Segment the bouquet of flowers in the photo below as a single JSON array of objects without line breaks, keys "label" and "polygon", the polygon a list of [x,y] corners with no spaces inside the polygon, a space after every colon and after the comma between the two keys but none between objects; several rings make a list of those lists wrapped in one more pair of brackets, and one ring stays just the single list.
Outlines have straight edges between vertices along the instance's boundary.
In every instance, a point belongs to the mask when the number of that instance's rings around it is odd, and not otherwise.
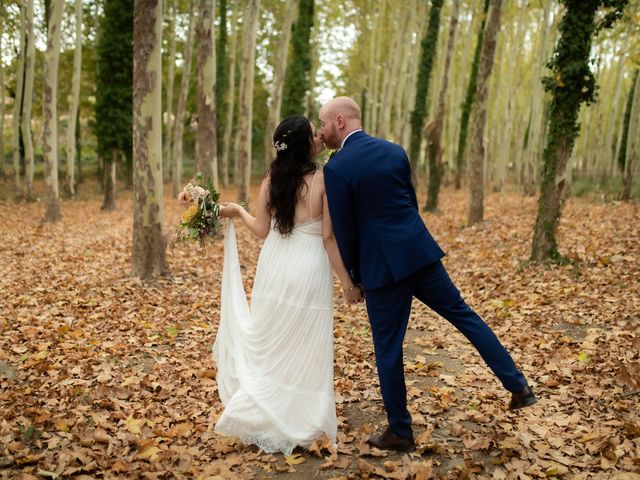
[{"label": "bouquet of flowers", "polygon": [[215,236],[221,225],[221,221],[219,216],[221,207],[218,202],[220,195],[215,189],[210,181],[202,182],[201,176],[196,177],[200,182],[191,182],[186,185],[180,193],[178,197],[182,204],[188,205],[187,210],[183,212],[180,223],[177,228],[176,237],[176,241],[197,240],[204,249],[206,239]]}]

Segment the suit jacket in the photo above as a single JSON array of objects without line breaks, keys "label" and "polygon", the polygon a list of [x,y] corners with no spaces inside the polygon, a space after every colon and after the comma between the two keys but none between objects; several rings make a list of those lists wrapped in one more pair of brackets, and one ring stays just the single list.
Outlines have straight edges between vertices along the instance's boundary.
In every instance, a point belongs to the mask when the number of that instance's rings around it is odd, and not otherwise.
[{"label": "suit jacket", "polygon": [[361,283],[366,290],[378,288],[403,279],[443,257],[444,253],[432,237],[420,216],[415,192],[411,180],[410,164],[406,153],[401,146],[368,135],[360,130],[348,137],[343,147],[328,163],[324,168],[325,185],[334,233],[345,265],[355,283]]}]

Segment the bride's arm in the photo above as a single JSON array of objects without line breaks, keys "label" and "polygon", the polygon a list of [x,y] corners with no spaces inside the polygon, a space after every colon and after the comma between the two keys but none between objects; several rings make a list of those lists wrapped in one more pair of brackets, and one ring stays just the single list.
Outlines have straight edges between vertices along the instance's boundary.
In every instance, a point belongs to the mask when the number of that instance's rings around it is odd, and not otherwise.
[{"label": "bride's arm", "polygon": [[358,286],[354,284],[345,266],[339,251],[335,235],[334,234],[326,194],[326,192],[323,192],[323,237],[324,245],[329,257],[331,265],[336,272],[343,288],[348,302],[352,303],[363,300]]},{"label": "bride's arm", "polygon": [[266,176],[262,182],[259,195],[258,206],[255,218],[250,213],[239,205],[234,203],[225,204],[221,211],[221,216],[233,218],[239,217],[255,235],[261,238],[266,238],[269,232],[271,219],[268,209],[268,193],[270,177]]}]

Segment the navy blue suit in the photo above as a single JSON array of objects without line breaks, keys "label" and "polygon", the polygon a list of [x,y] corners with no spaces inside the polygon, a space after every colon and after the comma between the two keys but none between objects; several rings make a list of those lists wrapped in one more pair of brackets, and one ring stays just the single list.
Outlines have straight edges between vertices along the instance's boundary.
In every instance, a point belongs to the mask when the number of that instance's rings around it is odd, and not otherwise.
[{"label": "navy blue suit", "polygon": [[527,382],[493,332],[479,316],[466,304],[440,261],[444,254],[427,229],[419,213],[415,192],[411,182],[410,164],[405,151],[401,146],[370,136],[363,132],[357,132],[348,137],[343,147],[324,168],[325,185],[334,232],[343,261],[354,282],[363,285],[372,333],[382,394],[391,430],[401,437],[412,437],[411,418],[406,406],[402,345],[414,296],[454,325],[474,346],[508,391],[515,392],[523,389]]}]

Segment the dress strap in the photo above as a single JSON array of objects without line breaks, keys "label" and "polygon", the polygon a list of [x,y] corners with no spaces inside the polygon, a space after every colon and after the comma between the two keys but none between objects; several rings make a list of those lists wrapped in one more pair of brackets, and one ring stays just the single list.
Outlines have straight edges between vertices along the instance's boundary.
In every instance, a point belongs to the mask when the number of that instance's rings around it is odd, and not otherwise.
[{"label": "dress strap", "polygon": [[313,188],[318,171],[316,168],[312,181],[308,198],[309,202],[309,218],[313,218],[312,211],[312,198]]}]

